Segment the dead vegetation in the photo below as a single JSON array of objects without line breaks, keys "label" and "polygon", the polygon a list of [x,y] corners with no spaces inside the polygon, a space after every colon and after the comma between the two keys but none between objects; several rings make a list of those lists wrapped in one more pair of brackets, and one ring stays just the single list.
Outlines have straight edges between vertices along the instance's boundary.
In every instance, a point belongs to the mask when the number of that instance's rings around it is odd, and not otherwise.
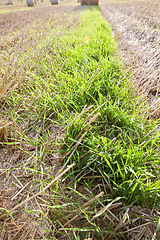
[{"label": "dead vegetation", "polygon": [[101,3],[102,14],[111,24],[116,37],[117,37],[119,46],[119,50],[121,51],[121,55],[126,62],[126,65],[132,70],[133,74],[132,80],[136,86],[141,95],[144,97],[144,102],[147,98],[146,112],[149,108],[149,117],[160,118],[160,81],[159,77],[160,73],[160,27],[159,23],[160,15],[157,11],[160,7],[160,1],[151,1],[147,0],[145,1],[109,1]]}]

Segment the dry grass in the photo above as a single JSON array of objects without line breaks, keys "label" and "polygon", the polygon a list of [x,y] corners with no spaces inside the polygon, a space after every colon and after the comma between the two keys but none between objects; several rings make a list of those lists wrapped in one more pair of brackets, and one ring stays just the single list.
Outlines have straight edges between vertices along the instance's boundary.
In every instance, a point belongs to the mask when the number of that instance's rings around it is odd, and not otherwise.
[{"label": "dry grass", "polygon": [[160,16],[158,10],[160,7],[160,1],[154,1],[146,0],[145,2],[140,1],[136,2],[132,1],[121,1],[123,2],[112,1],[102,2],[102,12],[104,16],[111,24],[114,30],[119,43],[119,49],[121,52],[122,57],[126,60],[126,65],[132,70],[133,74],[132,80],[143,98],[147,101],[146,112],[149,108],[149,117],[160,118],[160,85],[159,76],[160,72],[159,57],[160,56],[159,45],[160,34],[159,29],[160,28],[159,21]]},{"label": "dry grass", "polygon": [[[71,168],[63,167],[64,171],[60,174],[59,173],[61,167],[57,167],[59,157],[56,153],[54,159],[48,159],[46,152],[44,150],[43,163],[44,161],[43,170],[40,166],[37,148],[26,142],[22,144],[22,133],[28,126],[28,122],[17,126],[17,116],[13,119],[8,113],[8,99],[14,91],[22,91],[24,86],[27,86],[27,74],[31,71],[34,60],[34,56],[40,51],[43,57],[44,48],[40,44],[42,40],[48,44],[51,28],[56,25],[63,24],[63,20],[67,24],[65,13],[63,19],[59,20],[59,13],[61,16],[67,8],[63,6],[55,11],[49,8],[44,10],[37,10],[37,12],[29,15],[22,13],[13,13],[9,15],[2,15],[5,20],[5,30],[1,40],[0,46],[2,55],[1,62],[0,76],[1,80],[0,85],[0,91],[1,111],[3,108],[3,114],[0,121],[0,177],[2,181],[0,186],[1,198],[0,196],[1,208],[1,215],[4,215],[0,223],[0,239],[34,239],[41,239],[45,237],[43,225],[48,226],[47,229],[52,228],[51,222],[47,220],[38,219],[49,214],[48,201],[52,204],[54,200],[50,200],[51,195],[49,189],[52,183],[48,180],[53,180],[52,184],[67,171]],[[56,127],[52,126],[50,133],[52,137],[48,141],[45,145],[45,149],[50,147],[56,150],[57,146],[55,141],[60,134],[60,127]],[[36,166],[45,172],[44,177],[34,169],[34,158],[36,155]],[[22,27],[19,23],[21,15],[24,21],[23,26],[23,32],[11,32]],[[34,139],[35,131],[28,131],[27,137]],[[5,214],[4,208],[14,212],[13,216]],[[8,28],[8,18],[13,21],[13,25]],[[44,189],[45,181],[49,182],[48,187]],[[23,209],[23,205],[28,206],[26,210],[32,213],[27,212]],[[68,11],[75,7],[73,6],[67,6]],[[21,58],[25,58],[25,62],[21,63]],[[26,25],[34,20],[34,24]],[[36,216],[31,211],[37,211]],[[18,111],[19,106],[16,106],[16,110]],[[51,24],[46,26],[46,22]],[[3,25],[0,29],[3,31]],[[38,228],[36,224],[40,224]],[[52,142],[51,147],[49,142]],[[59,21],[56,21],[57,17]],[[40,206],[44,204],[46,206]],[[18,211],[15,211],[18,207]]]},{"label": "dry grass", "polygon": [[[56,167],[57,163],[50,166],[51,163],[53,163],[53,159],[48,162],[48,157],[45,152],[43,159],[43,166],[36,158],[36,170],[34,170],[34,160],[33,156],[35,155],[37,150],[35,149],[35,154],[32,152],[28,159],[25,153],[21,154],[16,150],[13,154],[14,147],[11,148],[9,155],[3,151],[2,155],[7,160],[5,165],[1,163],[0,176],[4,183],[0,185],[2,194],[0,198],[1,204],[1,214],[0,216],[1,220],[0,224],[2,229],[0,237],[5,240],[9,238],[14,239],[30,239],[29,237],[40,239],[45,238],[44,230],[47,224],[47,231],[52,230],[52,224],[49,219],[50,217],[50,210],[56,198],[53,194],[53,192],[57,192],[55,186],[51,192],[49,189],[59,179],[75,165],[74,163],[67,167],[68,162],[82,140],[84,136],[84,133],[75,145],[70,153],[68,160],[63,166]],[[70,226],[71,222],[76,220],[80,215],[74,215],[82,211],[83,212],[93,201],[93,203],[105,193],[102,192],[87,202],[82,205],[79,209],[75,208],[70,215],[67,216],[63,219],[61,219],[61,223],[66,222],[63,226]],[[75,116],[74,120],[67,125],[58,135],[45,144],[45,148],[55,148],[61,136],[69,126],[70,126],[78,119],[82,117],[91,107],[86,108],[77,116]],[[9,124],[7,121],[3,121],[2,129],[3,136],[6,140],[6,129]],[[43,167],[43,172],[47,174],[41,180],[41,175],[38,170],[40,166]],[[96,114],[94,118],[90,120],[86,126],[88,126],[95,120],[98,115]],[[70,216],[75,216],[67,222],[65,218]],[[66,201],[60,196],[59,204]],[[64,183],[61,187],[62,193],[66,187]],[[57,233],[63,231],[62,228],[57,229]],[[20,168],[18,168],[16,161],[19,161]],[[45,181],[49,182],[46,186],[44,185]],[[89,116],[95,114],[94,110]],[[54,179],[50,181],[51,175]],[[36,181],[40,183],[38,185]],[[108,206],[109,210],[110,206]]]}]

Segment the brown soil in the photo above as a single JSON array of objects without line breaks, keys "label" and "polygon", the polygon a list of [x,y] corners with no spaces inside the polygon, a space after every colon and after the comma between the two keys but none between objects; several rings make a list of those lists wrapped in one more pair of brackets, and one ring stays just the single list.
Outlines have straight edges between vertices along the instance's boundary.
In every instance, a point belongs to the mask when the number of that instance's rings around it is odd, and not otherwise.
[{"label": "brown soil", "polygon": [[160,1],[156,0],[154,1],[150,0],[134,1],[116,1],[108,0],[100,2],[101,12],[105,19],[110,22],[115,35],[118,39],[119,49],[123,58],[127,60],[127,64],[131,67],[134,75],[133,80],[138,89],[142,96],[147,97],[148,108],[150,108],[150,112],[149,116],[151,115],[159,119],[160,115],[160,81],[159,77],[160,71],[160,8]]}]

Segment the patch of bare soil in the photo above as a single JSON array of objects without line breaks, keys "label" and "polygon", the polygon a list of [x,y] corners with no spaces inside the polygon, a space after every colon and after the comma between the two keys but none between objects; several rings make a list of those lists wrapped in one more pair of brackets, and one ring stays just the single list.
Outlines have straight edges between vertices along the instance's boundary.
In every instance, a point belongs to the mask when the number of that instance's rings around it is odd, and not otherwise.
[{"label": "patch of bare soil", "polygon": [[102,1],[100,5],[102,14],[105,19],[109,21],[115,34],[118,38],[119,49],[123,58],[128,61],[125,62],[130,66],[133,71],[133,80],[139,91],[143,96],[147,98],[147,104],[150,109],[150,114],[152,117],[159,118],[160,116],[160,10],[160,1],[156,0],[154,1],[150,0],[136,1],[118,1],[107,0],[106,2]]}]

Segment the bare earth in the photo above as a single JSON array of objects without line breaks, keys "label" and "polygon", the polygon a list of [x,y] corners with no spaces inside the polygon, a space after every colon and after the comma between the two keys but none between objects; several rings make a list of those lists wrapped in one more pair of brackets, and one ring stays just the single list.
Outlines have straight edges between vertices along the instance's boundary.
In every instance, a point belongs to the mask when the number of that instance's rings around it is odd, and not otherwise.
[{"label": "bare earth", "polygon": [[143,96],[147,97],[148,107],[151,108],[149,114],[159,119],[160,115],[160,76],[159,78],[160,70],[160,1],[156,0],[154,1],[150,0],[134,1],[113,1],[109,0],[100,2],[101,12],[105,19],[110,22],[111,25],[116,37],[118,37],[119,48],[124,59],[125,58],[133,71],[134,75],[133,79],[140,92]]}]

